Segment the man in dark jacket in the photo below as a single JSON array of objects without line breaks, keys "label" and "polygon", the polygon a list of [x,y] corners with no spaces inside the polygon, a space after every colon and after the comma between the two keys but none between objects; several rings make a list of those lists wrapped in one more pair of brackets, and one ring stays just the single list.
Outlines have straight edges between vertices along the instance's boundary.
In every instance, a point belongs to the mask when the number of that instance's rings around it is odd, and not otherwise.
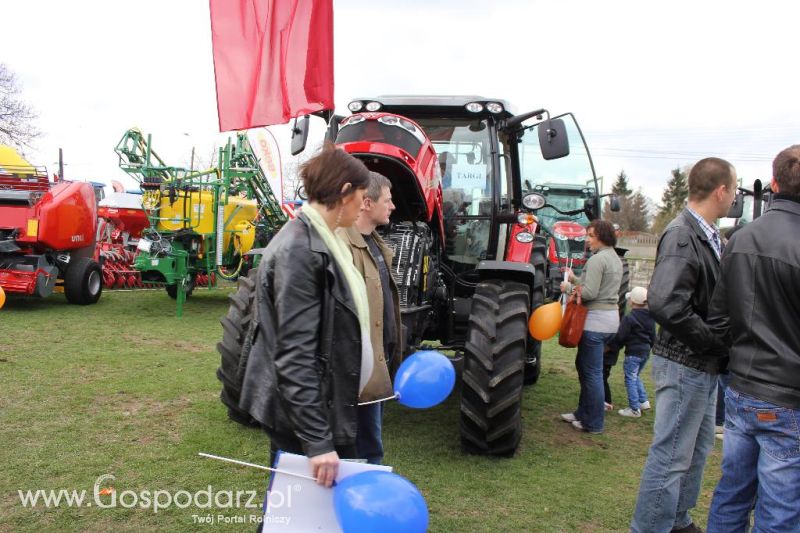
[{"label": "man in dark jacket", "polygon": [[642,476],[631,529],[637,533],[647,532],[664,533],[671,531],[692,532],[700,531],[692,521],[688,511],[696,505],[707,455],[713,447],[717,378],[725,349],[720,338],[712,332],[706,322],[709,304],[718,276],[721,241],[714,221],[726,215],[734,199],[736,187],[736,171],[729,162],[717,158],[706,158],[696,163],[690,172],[688,205],[666,228],[659,241],[655,268],[648,291],[649,310],[661,328],[654,347],[652,368],[656,387],[656,410],[653,439]]},{"label": "man in dark jacket", "polygon": [[728,368],[732,380],[726,392],[725,433],[721,478],[714,493],[708,520],[708,532],[746,531],[750,522],[750,512],[755,504],[754,530],[775,532],[796,531],[800,528],[800,343],[800,155],[800,145],[795,145],[779,153],[773,163],[772,190],[776,193],[769,211],[734,234],[726,247],[719,281],[712,301],[709,322],[713,330],[731,344]]}]

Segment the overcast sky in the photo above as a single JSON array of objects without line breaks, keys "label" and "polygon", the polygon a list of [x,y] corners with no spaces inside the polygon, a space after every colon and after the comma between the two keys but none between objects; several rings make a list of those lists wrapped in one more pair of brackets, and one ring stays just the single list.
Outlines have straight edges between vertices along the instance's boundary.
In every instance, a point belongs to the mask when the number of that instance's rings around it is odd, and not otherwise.
[{"label": "overcast sky", "polygon": [[[557,1],[334,0],[336,103],[341,113],[351,97],[375,94],[474,94],[510,100],[520,112],[544,106],[554,114],[574,112],[585,132],[599,175],[605,175],[607,191],[615,174],[624,168],[632,185],[658,201],[671,169],[711,155],[730,159],[746,183],[770,177],[771,160],[782,148],[799,142],[800,104],[797,88],[799,2],[635,1]],[[67,178],[106,181],[125,178],[112,150],[126,129],[137,126],[154,136],[154,147],[169,164],[187,164],[192,145],[205,160],[218,138],[208,5],[206,0],[70,1],[2,1],[3,28],[0,32],[0,60],[19,76],[26,100],[39,112],[38,126],[44,133],[29,158],[54,170],[58,147],[64,148]]]}]

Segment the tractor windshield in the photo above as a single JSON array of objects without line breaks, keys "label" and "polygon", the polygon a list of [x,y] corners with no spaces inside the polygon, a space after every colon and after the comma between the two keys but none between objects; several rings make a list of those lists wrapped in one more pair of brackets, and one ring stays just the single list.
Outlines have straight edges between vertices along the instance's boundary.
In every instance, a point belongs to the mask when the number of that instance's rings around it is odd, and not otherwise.
[{"label": "tractor windshield", "polygon": [[489,129],[486,119],[458,119],[418,118],[418,122],[424,129],[438,154],[443,194],[443,214],[446,237],[446,255],[452,261],[472,265],[487,257],[490,237],[493,198],[492,169]]},{"label": "tractor windshield", "polygon": [[[582,137],[573,116],[567,114],[559,117],[564,121],[569,141],[570,152],[568,156],[559,159],[547,161],[543,159],[539,144],[538,131],[540,125],[535,126],[525,132],[520,145],[520,165],[523,194],[534,191],[543,195],[548,203],[561,211],[573,211],[583,209],[585,201],[599,194],[590,158]],[[585,226],[589,221],[585,212],[568,215],[560,213],[554,209],[548,207],[540,209],[536,214],[545,228],[551,229],[556,221],[563,220],[573,221]]]}]

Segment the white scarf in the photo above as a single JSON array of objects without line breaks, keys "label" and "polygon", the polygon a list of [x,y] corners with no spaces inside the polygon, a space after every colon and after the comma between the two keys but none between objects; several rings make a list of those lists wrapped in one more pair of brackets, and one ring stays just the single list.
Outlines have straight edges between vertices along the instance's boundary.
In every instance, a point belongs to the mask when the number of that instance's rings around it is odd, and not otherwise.
[{"label": "white scarf", "polygon": [[354,265],[352,255],[348,245],[331,231],[321,214],[308,203],[305,203],[302,208],[303,212],[320,235],[323,241],[333,256],[337,264],[344,275],[355,303],[361,332],[361,368],[359,388],[359,395],[363,390],[372,375],[374,365],[374,358],[371,341],[369,319],[369,308],[365,282],[361,274]]}]

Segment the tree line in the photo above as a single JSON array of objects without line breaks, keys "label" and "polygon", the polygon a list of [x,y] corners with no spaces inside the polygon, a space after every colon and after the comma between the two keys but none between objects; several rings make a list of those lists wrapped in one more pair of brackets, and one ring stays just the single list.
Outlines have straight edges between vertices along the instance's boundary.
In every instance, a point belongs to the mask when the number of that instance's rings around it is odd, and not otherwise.
[{"label": "tree line", "polygon": [[616,177],[611,192],[619,199],[620,211],[611,211],[611,200],[606,200],[603,211],[603,219],[619,225],[623,231],[661,233],[666,226],[684,207],[688,194],[688,184],[686,171],[678,167],[671,171],[671,177],[663,192],[660,205],[656,207],[654,212],[652,202],[639,188],[634,192],[630,187],[627,175],[623,169]]}]

